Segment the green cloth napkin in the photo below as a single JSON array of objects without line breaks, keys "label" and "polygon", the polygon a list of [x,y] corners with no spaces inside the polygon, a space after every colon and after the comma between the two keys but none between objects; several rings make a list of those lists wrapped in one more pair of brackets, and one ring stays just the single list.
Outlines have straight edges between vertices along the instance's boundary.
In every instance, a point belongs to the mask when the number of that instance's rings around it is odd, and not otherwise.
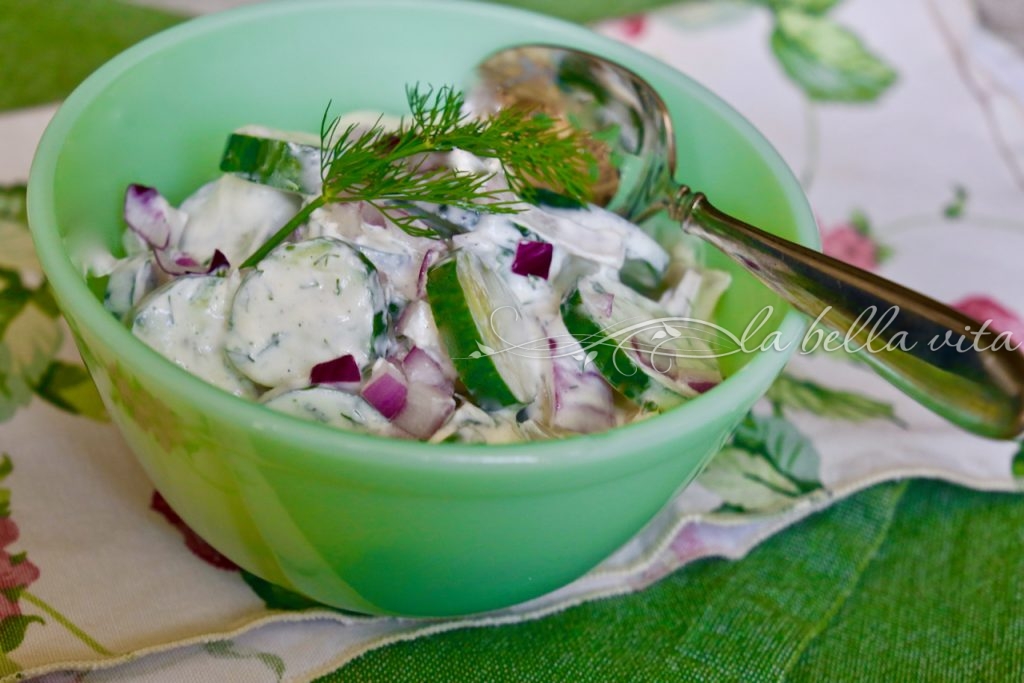
[{"label": "green cloth napkin", "polygon": [[26,107],[61,100],[89,74],[116,54],[149,35],[181,21],[181,16],[107,0],[0,0],[0,110]]},{"label": "green cloth napkin", "polygon": [[1024,574],[1024,501],[1014,495],[973,492],[930,480],[883,484],[844,501],[765,542],[741,561],[707,560],[691,564],[643,592],[579,606],[536,622],[447,633],[390,646],[367,654],[320,682],[474,681],[1021,681],[1024,677],[1024,591],[1018,578]]}]

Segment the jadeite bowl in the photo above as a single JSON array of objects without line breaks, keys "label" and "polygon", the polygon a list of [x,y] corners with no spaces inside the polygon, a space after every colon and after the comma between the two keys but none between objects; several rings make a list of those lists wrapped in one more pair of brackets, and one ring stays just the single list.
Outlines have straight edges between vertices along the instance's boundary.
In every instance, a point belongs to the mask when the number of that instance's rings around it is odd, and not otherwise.
[{"label": "jadeite bowl", "polygon": [[709,261],[735,273],[717,321],[739,335],[759,310],[771,304],[776,312],[748,346],[777,330],[783,351],[757,351],[724,359],[728,380],[708,393],[663,416],[606,433],[557,441],[502,446],[432,445],[347,433],[276,413],[218,390],[158,356],[107,313],[87,287],[69,245],[98,240],[115,249],[122,231],[121,206],[124,189],[132,181],[159,187],[175,203],[215,175],[226,134],[240,125],[253,122],[284,129],[317,130],[324,107],[403,112],[406,83],[465,84],[478,60],[498,48],[524,42],[558,43],[599,53],[631,67],[657,86],[678,122],[681,179],[707,191],[721,208],[809,246],[818,244],[815,222],[797,182],[775,151],[739,114],[689,78],[646,56],[581,27],[529,13],[481,3],[405,0],[275,2],[201,18],[154,36],[107,63],[73,93],[51,121],[34,160],[29,187],[30,222],[43,267],[112,418],[156,487],[192,528],[230,559],[256,575],[330,605],[366,613],[441,616],[492,610],[540,596],[580,577],[639,531],[715,455],[749,407],[769,388],[804,331],[804,320],[716,252]]}]

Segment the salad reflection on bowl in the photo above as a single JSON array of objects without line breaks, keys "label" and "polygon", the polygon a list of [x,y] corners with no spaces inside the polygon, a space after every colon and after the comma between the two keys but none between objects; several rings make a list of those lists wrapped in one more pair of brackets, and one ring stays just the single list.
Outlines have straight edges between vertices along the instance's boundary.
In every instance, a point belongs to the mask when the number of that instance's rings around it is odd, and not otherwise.
[{"label": "salad reflection on bowl", "polygon": [[[29,215],[41,261],[95,381],[125,439],[159,490],[186,522],[231,560],[264,578],[330,605],[370,613],[441,616],[491,610],[540,596],[582,575],[636,533],[705,464],[781,369],[804,326],[780,301],[714,251],[705,254],[705,269],[729,273],[733,281],[717,306],[715,322],[738,336],[766,305],[775,309],[746,347],[776,331],[782,349],[739,353],[721,359],[722,384],[662,414],[594,434],[507,444],[423,442],[337,429],[273,410],[204,382],[157,353],[107,311],[82,274],[82,244],[122,255],[124,188],[136,183],[135,198],[155,201],[147,188],[160,188],[170,208],[216,177],[225,135],[253,121],[278,130],[316,130],[327,98],[340,110],[404,111],[403,90],[410,83],[462,83],[480,59],[503,45],[540,41],[574,46],[611,57],[651,80],[690,135],[678,141],[686,180],[714,192],[719,204],[788,238],[814,243],[815,225],[796,181],[767,143],[732,110],[688,79],[669,68],[585,29],[523,12],[473,2],[364,1],[274,3],[199,19],[147,40],[100,69],[66,101],[43,138],[29,181]],[[502,220],[480,253],[504,244],[503,257],[455,256],[436,267],[426,282],[426,302],[456,301],[440,328],[459,318],[470,283],[485,281],[505,257],[511,273],[521,243],[555,243],[535,225],[508,234]],[[372,315],[356,346],[366,354],[310,355],[293,369],[308,386],[312,369],[324,362],[355,365],[363,384],[349,395],[370,403],[387,420],[386,400],[365,395],[376,363]],[[234,341],[241,394],[249,383],[265,388],[295,358],[248,367],[245,360],[267,331],[260,324]],[[337,233],[308,240],[349,262],[344,276],[369,284],[373,271]],[[531,374],[495,370],[517,403],[522,402]],[[524,253],[517,276],[536,283],[545,257]],[[282,245],[260,267],[290,269],[294,255]],[[456,365],[454,378],[470,394],[487,395],[493,381],[470,387]],[[394,382],[408,381],[410,369],[395,364]],[[371,296],[357,308],[386,312]],[[501,412],[485,398],[477,401],[493,415]],[[432,48],[418,39],[429,29]],[[444,356],[429,356],[444,371]],[[178,278],[194,284],[207,275]],[[629,244],[647,244],[638,232]]]}]

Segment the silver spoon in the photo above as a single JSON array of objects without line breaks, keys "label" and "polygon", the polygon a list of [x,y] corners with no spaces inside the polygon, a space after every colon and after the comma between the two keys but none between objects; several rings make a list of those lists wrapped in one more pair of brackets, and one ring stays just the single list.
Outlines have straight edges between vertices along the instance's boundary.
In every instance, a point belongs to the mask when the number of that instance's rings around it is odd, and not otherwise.
[{"label": "silver spoon", "polygon": [[[507,106],[531,106],[600,136],[606,147],[599,159],[602,172],[594,201],[636,222],[662,211],[681,222],[682,230],[706,240],[749,269],[752,274],[802,312],[845,335],[859,348],[869,340],[872,325],[856,330],[858,317],[874,306],[875,320],[895,306],[897,314],[890,324],[873,337],[872,348],[888,348],[858,354],[886,380],[929,409],[969,431],[994,438],[1013,438],[1024,432],[1024,354],[995,343],[998,334],[988,330],[976,336],[982,325],[945,305],[892,282],[756,228],[713,207],[705,195],[675,181],[676,153],[672,122],[666,106],[652,86],[630,70],[590,53],[554,46],[530,45],[498,51],[480,64],[468,101],[480,112]],[[610,159],[629,160],[628,172],[621,172]],[[617,136],[610,142],[606,133],[618,125]],[[933,339],[949,341],[951,345],[929,344]]]}]

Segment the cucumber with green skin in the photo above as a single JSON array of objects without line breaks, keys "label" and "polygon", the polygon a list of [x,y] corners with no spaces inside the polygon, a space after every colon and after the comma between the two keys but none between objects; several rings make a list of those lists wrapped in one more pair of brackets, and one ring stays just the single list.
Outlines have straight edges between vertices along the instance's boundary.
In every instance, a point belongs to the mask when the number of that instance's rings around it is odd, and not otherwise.
[{"label": "cucumber with green skin", "polygon": [[671,318],[657,303],[618,282],[587,276],[580,279],[575,291],[562,306],[563,319],[569,332],[579,341],[599,372],[619,392],[642,407],[664,410],[695,396],[722,380],[715,361],[704,343],[690,334],[673,329],[673,325],[689,323],[684,319]]},{"label": "cucumber with green skin", "polygon": [[[220,165],[220,171],[231,173],[247,180],[286,191],[310,195],[320,194],[320,176],[321,150],[318,142],[312,137],[308,140],[289,140],[272,131],[257,131],[243,129],[234,133],[229,137]],[[295,137],[306,138],[295,133]]]},{"label": "cucumber with green skin", "polygon": [[527,358],[511,350],[504,350],[506,342],[494,327],[494,313],[508,307],[516,308],[517,303],[513,295],[477,256],[467,251],[458,251],[455,256],[433,266],[427,276],[426,294],[443,344],[465,389],[481,407],[491,410],[530,402],[533,398],[535,376]]},{"label": "cucumber with green skin", "polygon": [[[321,191],[321,167],[323,155],[319,136],[301,132],[285,132],[257,126],[245,126],[230,135],[221,160],[220,170],[250,181],[286,191],[308,195],[319,195]],[[348,113],[338,119],[337,132],[351,131],[358,134],[378,126],[386,130],[396,129],[402,124],[400,119],[371,112]]]},{"label": "cucumber with green skin", "polygon": [[590,358],[598,371],[614,389],[634,402],[642,403],[645,395],[652,387],[652,380],[629,356],[606,326],[602,326],[599,322],[600,317],[584,300],[578,288],[564,302],[561,309],[563,321],[567,329],[583,348],[583,352]]}]

